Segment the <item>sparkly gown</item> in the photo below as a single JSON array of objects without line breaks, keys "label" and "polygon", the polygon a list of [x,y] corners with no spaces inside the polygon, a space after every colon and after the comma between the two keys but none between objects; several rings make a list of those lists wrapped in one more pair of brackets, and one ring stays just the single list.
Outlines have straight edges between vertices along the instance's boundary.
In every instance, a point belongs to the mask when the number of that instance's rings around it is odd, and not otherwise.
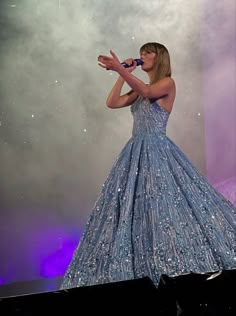
[{"label": "sparkly gown", "polygon": [[134,119],[132,136],[124,147],[111,169],[102,187],[97,200],[92,210],[80,242],[68,267],[61,285],[61,289],[134,279],[148,276],[157,287],[162,274],[176,276],[192,272],[199,273],[218,271],[224,269],[236,269],[236,207],[213,188],[178,147],[166,135],[166,129],[169,113],[157,103],[139,97],[130,108]]}]

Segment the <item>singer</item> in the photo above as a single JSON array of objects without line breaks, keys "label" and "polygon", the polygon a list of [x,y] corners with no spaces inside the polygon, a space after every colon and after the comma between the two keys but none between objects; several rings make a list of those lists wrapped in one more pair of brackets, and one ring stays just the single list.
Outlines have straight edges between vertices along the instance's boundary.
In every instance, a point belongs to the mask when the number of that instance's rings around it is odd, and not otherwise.
[{"label": "singer", "polygon": [[[235,241],[236,231],[236,207],[222,195],[214,189],[181,150],[166,134],[166,128],[174,103],[176,95],[175,81],[172,77],[169,52],[163,44],[149,41],[140,48],[141,69],[146,73],[149,79],[148,85],[133,74],[138,64],[137,60],[129,58],[123,62],[130,67],[124,67],[115,52],[110,51],[110,55],[99,55],[98,60],[100,68],[109,69],[117,74],[117,79],[108,95],[106,103],[109,108],[116,109],[129,106],[133,117],[133,126],[132,135],[121,151],[103,185],[91,213],[80,242],[75,251],[62,282],[61,289],[141,278],[148,276],[157,287],[162,274],[176,276],[183,274],[212,272],[224,269],[236,269]],[[122,92],[124,83],[127,83],[130,88],[128,92]]]}]

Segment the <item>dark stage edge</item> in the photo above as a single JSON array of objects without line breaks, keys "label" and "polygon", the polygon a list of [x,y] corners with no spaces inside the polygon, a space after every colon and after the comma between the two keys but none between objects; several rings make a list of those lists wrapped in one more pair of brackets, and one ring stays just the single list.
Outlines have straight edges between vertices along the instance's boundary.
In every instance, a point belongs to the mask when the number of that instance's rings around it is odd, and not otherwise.
[{"label": "dark stage edge", "polygon": [[88,314],[91,312],[104,315],[114,315],[118,313],[126,314],[128,312],[147,315],[184,316],[227,316],[231,315],[236,316],[236,270],[225,270],[212,273],[199,274],[193,273],[176,277],[170,277],[162,275],[159,286],[156,288],[150,279],[146,277],[134,280],[123,281],[98,285],[54,291],[2,297],[0,299],[0,315],[4,316],[17,315],[21,316],[36,315],[55,315],[59,314],[70,315],[77,315]]}]

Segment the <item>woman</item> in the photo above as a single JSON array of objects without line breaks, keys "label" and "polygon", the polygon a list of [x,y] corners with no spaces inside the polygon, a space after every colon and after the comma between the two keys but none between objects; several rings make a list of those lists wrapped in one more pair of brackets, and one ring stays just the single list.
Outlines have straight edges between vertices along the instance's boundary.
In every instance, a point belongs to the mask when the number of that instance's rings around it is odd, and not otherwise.
[{"label": "woman", "polygon": [[[182,274],[211,272],[223,269],[231,269],[236,267],[235,241],[236,223],[236,207],[211,186],[184,154],[166,135],[166,128],[176,95],[175,83],[171,75],[170,57],[168,51],[164,45],[154,42],[143,44],[140,50],[141,67],[149,77],[149,84],[144,83],[131,73],[138,65],[132,57],[124,62],[131,66],[125,69],[114,52],[110,51],[111,56],[100,55],[98,59],[100,67],[117,72],[119,76],[107,99],[107,106],[111,108],[119,108],[131,105],[131,110],[134,120],[132,135],[115,162],[103,186],[89,218],[83,235],[65,274],[61,287],[62,289],[140,278],[148,276],[157,287],[161,275],[177,276]],[[132,89],[126,94],[120,93],[125,81]]]}]

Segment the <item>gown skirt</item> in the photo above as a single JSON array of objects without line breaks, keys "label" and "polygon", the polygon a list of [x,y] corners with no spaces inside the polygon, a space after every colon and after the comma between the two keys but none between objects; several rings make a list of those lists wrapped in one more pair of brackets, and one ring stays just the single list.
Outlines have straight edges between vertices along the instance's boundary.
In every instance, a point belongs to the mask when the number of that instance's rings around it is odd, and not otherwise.
[{"label": "gown skirt", "polygon": [[175,276],[192,273],[204,273],[236,268],[236,207],[212,186],[180,149],[165,133],[166,125],[170,114],[156,102],[152,102],[140,98],[131,106],[131,111],[134,117],[134,123],[132,136],[123,148],[113,165],[102,187],[89,217],[83,234],[70,262],[61,285],[61,289],[149,277],[157,287],[162,275]]}]

